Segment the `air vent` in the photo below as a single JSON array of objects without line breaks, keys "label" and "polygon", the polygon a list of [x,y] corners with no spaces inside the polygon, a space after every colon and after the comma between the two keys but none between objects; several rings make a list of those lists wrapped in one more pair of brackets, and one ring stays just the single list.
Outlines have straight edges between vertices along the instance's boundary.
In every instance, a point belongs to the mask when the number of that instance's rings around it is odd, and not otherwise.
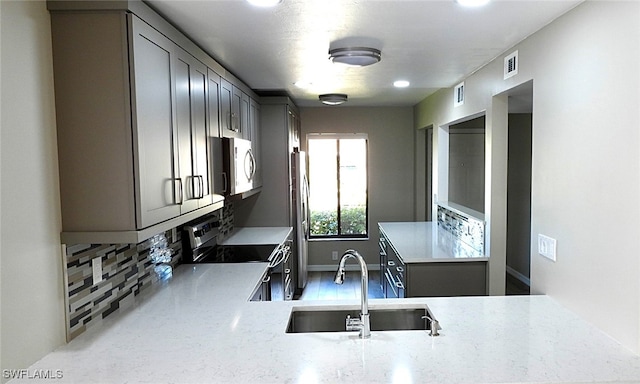
[{"label": "air vent", "polygon": [[512,53],[505,57],[504,62],[504,79],[510,78],[518,73],[518,66],[519,62],[518,57],[518,50]]},{"label": "air vent", "polygon": [[464,82],[463,82],[454,87],[454,107],[456,107],[464,104]]}]

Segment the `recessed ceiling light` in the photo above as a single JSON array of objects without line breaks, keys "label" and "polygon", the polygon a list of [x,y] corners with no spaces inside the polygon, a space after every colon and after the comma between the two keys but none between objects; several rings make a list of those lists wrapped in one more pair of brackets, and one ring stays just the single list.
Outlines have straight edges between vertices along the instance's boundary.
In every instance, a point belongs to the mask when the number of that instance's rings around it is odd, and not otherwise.
[{"label": "recessed ceiling light", "polygon": [[401,88],[405,88],[409,86],[410,84],[410,82],[406,80],[398,80],[393,83],[394,87]]},{"label": "recessed ceiling light", "polygon": [[337,48],[329,50],[329,58],[332,62],[344,64],[352,66],[366,66],[377,63],[381,60],[381,51],[375,48],[361,47],[349,47],[347,48]]},{"label": "recessed ceiling light", "polygon": [[284,0],[247,0],[247,2],[255,6],[264,7],[271,7],[276,5],[282,2]]},{"label": "recessed ceiling light", "polygon": [[477,7],[482,6],[487,4],[490,0],[455,0],[457,3],[463,6],[470,7]]},{"label": "recessed ceiling light", "polygon": [[345,94],[341,94],[335,93],[333,94],[325,94],[319,95],[319,100],[324,104],[333,106],[342,104],[347,101],[347,95]]},{"label": "recessed ceiling light", "polygon": [[304,81],[300,80],[302,81],[297,81],[293,84],[297,87],[303,89],[309,88],[312,84],[312,83],[308,81]]}]

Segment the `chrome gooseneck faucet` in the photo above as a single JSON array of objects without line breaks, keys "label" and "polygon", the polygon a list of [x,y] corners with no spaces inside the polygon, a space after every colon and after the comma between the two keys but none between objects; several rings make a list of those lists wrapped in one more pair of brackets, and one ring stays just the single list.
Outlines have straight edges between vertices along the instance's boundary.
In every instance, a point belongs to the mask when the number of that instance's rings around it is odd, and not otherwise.
[{"label": "chrome gooseneck faucet", "polygon": [[361,339],[370,337],[370,324],[368,308],[368,272],[365,260],[356,250],[347,250],[340,259],[339,267],[334,280],[336,284],[343,284],[345,275],[345,263],[348,258],[355,258],[360,265],[361,273],[361,311],[359,319],[354,319],[349,316],[346,319],[346,331],[352,331],[359,330]]}]

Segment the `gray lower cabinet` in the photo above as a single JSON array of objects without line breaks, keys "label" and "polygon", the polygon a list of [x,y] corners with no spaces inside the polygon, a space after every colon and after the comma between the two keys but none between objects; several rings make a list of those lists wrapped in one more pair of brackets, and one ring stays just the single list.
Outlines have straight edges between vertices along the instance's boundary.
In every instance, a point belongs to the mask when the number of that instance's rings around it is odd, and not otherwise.
[{"label": "gray lower cabinet", "polygon": [[411,263],[406,266],[406,297],[418,297],[429,296],[433,297],[466,296],[471,296],[486,295],[486,262],[442,262],[420,263]]},{"label": "gray lower cabinet", "polygon": [[405,263],[395,248],[393,243],[380,231],[380,256],[381,278],[380,282],[385,298],[432,297],[469,296],[487,295],[486,285],[487,261],[433,262],[419,262]]},{"label": "gray lower cabinet", "polygon": [[207,67],[137,16],[126,12],[52,12],[51,15],[63,232],[63,242],[66,233],[85,233],[87,237],[77,236],[73,240],[106,239],[131,243],[154,233],[154,226],[164,223],[170,227],[222,206],[222,198],[212,194],[209,137],[218,136],[218,117],[211,114],[207,91],[209,84]]}]

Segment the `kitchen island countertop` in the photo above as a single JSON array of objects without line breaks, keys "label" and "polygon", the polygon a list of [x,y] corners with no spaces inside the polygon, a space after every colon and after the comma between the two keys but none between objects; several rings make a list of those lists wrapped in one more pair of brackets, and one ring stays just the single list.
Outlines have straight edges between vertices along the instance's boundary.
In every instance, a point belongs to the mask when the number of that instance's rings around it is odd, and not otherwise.
[{"label": "kitchen island countertop", "polygon": [[47,370],[59,375],[55,383],[169,383],[462,383],[531,382],[541,383],[594,382],[638,382],[640,378],[640,358],[585,321],[546,296],[423,298],[384,300],[370,300],[370,307],[394,305],[428,305],[442,326],[439,337],[430,337],[426,331],[373,332],[370,339],[360,340],[356,332],[301,334],[285,334],[291,308],[348,305],[358,307],[359,301],[250,302],[246,300],[267,266],[263,263],[182,265],[176,269],[172,279],[143,297],[139,305],[105,320],[101,325],[91,328],[68,344],[47,355],[26,370],[31,377],[11,382],[52,382],[51,379],[34,379],[33,374]]},{"label": "kitchen island countertop", "polygon": [[452,262],[488,261],[488,257],[481,252],[475,250],[470,246],[454,236],[449,232],[438,226],[437,222],[379,222],[379,226],[404,262],[409,263]]}]

